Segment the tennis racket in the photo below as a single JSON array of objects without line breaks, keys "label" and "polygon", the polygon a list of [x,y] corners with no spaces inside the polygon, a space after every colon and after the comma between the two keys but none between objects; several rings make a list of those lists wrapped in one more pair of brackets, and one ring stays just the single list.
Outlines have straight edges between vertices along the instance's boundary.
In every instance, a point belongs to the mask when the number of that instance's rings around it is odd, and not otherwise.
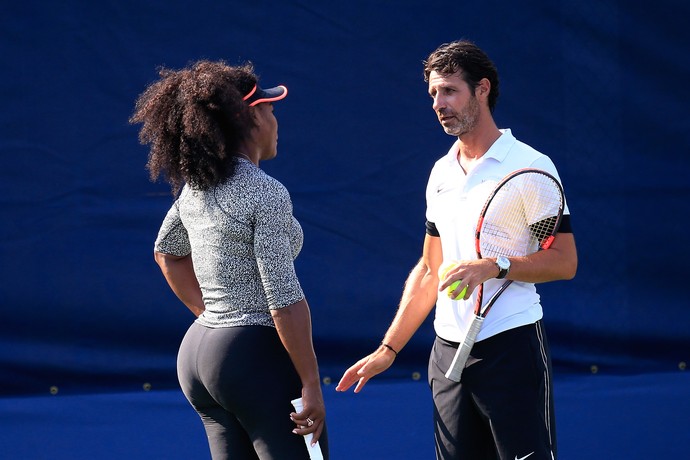
[{"label": "tennis racket", "polygon": [[[499,182],[489,196],[480,214],[475,233],[475,247],[478,258],[517,257],[526,256],[549,248],[561,223],[564,206],[564,197],[561,183],[550,174],[540,169],[527,168],[512,172]],[[473,346],[482,327],[484,319],[498,298],[513,281],[508,279],[483,307],[483,282],[478,288],[473,320],[464,341],[459,346],[446,376],[450,380],[459,382]]]}]

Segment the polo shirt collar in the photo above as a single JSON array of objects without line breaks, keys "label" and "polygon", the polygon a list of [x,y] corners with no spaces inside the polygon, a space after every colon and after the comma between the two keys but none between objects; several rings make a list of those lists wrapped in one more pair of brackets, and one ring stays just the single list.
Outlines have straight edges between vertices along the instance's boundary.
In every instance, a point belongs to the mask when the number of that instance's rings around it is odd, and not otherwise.
[{"label": "polo shirt collar", "polygon": [[502,134],[494,143],[485,154],[484,157],[486,158],[488,157],[493,158],[500,162],[504,160],[515,143],[516,139],[512,134],[510,129],[499,129]]},{"label": "polo shirt collar", "polygon": [[[508,128],[506,129],[498,129],[502,134],[494,143],[484,155],[483,158],[493,158],[501,163],[506,158],[509,152],[517,140],[512,134],[511,130]],[[447,163],[457,164],[457,157],[459,149],[459,140],[456,140],[449,150],[446,156]]]}]

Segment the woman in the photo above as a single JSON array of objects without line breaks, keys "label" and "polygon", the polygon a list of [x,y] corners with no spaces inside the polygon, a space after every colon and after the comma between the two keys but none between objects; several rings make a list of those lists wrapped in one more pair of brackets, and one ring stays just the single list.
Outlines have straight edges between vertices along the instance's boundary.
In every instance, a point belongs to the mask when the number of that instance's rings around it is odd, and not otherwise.
[{"label": "woman", "polygon": [[[282,184],[259,169],[259,163],[277,155],[277,125],[272,103],[287,96],[287,88],[281,86],[267,90],[260,89],[252,64],[231,67],[222,62],[199,61],[181,71],[161,70],[159,79],[138,97],[131,123],[141,123],[140,141],[151,146],[147,166],[154,181],[163,174],[178,197],[164,219],[155,244],[155,259],[173,292],[197,317],[182,341],[178,357],[178,376],[183,392],[204,423],[213,459],[306,459],[309,455],[302,435],[313,434],[313,442],[319,441],[324,457],[328,458],[324,405],[317,362],[312,343],[310,311],[292,264],[302,246],[302,230],[292,215],[291,198]],[[299,414],[292,411],[291,400],[302,396],[304,408]]]}]

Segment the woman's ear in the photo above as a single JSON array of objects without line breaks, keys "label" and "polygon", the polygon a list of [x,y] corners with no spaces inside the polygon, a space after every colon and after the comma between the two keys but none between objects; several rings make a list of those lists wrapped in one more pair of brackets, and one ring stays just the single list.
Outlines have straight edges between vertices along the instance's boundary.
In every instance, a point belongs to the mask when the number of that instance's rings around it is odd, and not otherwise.
[{"label": "woman's ear", "polygon": [[249,107],[249,111],[250,115],[256,126],[260,126],[261,122],[261,117],[258,116],[257,106],[251,106],[253,107]]}]

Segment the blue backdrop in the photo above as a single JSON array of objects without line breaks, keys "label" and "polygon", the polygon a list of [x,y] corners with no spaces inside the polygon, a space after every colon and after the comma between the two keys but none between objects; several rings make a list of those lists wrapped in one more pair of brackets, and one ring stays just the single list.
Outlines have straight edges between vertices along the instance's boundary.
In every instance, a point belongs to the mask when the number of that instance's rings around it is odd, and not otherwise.
[{"label": "blue backdrop", "polygon": [[[65,1],[59,2],[26,1],[3,5],[0,17],[0,217],[0,393],[45,392],[51,385],[68,392],[151,384],[155,387],[176,386],[174,366],[178,343],[193,318],[168,289],[152,257],[153,239],[172,198],[166,184],[149,182],[145,166],[147,150],[137,142],[137,127],[127,124],[136,96],[155,78],[158,65],[177,68],[200,58],[253,61],[265,85],[286,84],[291,94],[276,107],[280,134],[279,157],[261,166],[288,187],[305,234],[305,247],[295,265],[313,311],[315,344],[324,373],[337,379],[346,366],[377,345],[393,316],[406,275],[419,256],[424,233],[424,188],[431,165],[454,141],[437,124],[422,76],[422,60],[439,44],[461,38],[470,38],[490,54],[501,74],[501,92],[495,116],[500,127],[510,127],[518,138],[551,156],[560,169],[573,217],[581,263],[576,280],[540,285],[556,366],[578,372],[672,370],[690,359],[690,308],[681,290],[688,270],[684,215],[689,197],[690,82],[688,3],[663,0],[651,7],[613,0],[423,1],[376,2],[242,1]],[[423,370],[433,332],[428,320],[387,375]]]}]

